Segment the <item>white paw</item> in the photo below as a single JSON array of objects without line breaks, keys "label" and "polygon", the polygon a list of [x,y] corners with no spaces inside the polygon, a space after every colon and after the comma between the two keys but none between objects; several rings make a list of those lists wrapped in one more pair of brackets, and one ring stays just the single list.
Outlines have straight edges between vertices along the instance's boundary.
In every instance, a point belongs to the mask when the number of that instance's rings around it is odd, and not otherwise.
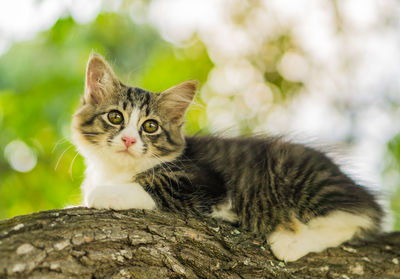
[{"label": "white paw", "polygon": [[297,243],[294,241],[290,241],[286,243],[279,242],[275,242],[270,244],[271,249],[275,257],[282,261],[289,262],[296,261],[310,252],[308,249],[304,249],[301,244]]},{"label": "white paw", "polygon": [[95,189],[88,195],[87,202],[87,206],[90,207],[100,209],[113,209],[120,210],[125,209],[134,208],[134,204],[130,201],[129,197],[122,196],[118,193],[114,193],[110,191],[104,190],[103,186]]},{"label": "white paw", "polygon": [[276,258],[286,262],[290,262],[295,261],[309,253],[311,251],[306,247],[307,243],[302,243],[300,239],[298,239],[294,233],[287,231],[274,232],[268,239],[269,244],[272,251]]},{"label": "white paw", "polygon": [[154,201],[146,191],[138,184],[131,183],[133,184],[128,184],[97,186],[85,196],[85,205],[89,207],[100,209],[114,209],[119,210],[135,208],[138,209],[154,209],[156,206]]}]

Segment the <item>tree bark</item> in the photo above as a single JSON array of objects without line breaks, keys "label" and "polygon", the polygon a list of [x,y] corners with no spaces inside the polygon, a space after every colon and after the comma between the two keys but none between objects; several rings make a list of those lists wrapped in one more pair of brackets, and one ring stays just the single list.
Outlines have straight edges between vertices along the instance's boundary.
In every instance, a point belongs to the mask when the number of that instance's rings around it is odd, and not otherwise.
[{"label": "tree bark", "polygon": [[293,263],[284,263],[274,258],[263,239],[225,223],[210,219],[201,219],[195,216],[187,216],[155,211],[130,210],[118,211],[80,208],[46,211],[0,221],[0,278],[185,278],[348,278],[400,278],[400,232],[386,234],[371,242],[355,245],[346,244],[317,254],[312,253]]}]

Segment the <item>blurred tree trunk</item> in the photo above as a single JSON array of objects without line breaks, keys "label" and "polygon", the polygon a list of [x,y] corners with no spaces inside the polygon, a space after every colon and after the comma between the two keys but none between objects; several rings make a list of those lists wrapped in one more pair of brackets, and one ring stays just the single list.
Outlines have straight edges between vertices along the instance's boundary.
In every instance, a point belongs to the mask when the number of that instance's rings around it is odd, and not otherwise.
[{"label": "blurred tree trunk", "polygon": [[262,240],[227,224],[191,216],[180,216],[165,212],[136,210],[118,211],[97,210],[84,208],[47,211],[0,221],[0,278],[183,278],[376,278],[400,278],[400,232],[388,234],[375,241],[358,246],[344,245],[337,248],[332,248],[320,254],[311,254],[296,262],[286,264],[275,259]]}]

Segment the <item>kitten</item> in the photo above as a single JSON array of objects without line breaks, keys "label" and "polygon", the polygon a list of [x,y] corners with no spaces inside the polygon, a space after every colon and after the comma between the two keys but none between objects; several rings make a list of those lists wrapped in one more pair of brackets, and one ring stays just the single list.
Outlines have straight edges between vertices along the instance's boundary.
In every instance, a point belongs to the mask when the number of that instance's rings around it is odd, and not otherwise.
[{"label": "kitten", "polygon": [[325,154],[305,146],[286,142],[280,138],[244,137],[226,139],[217,137],[185,137],[181,131],[184,121],[185,112],[195,96],[198,83],[194,81],[186,81],[158,94],[121,83],[105,60],[97,55],[91,55],[87,66],[85,90],[81,105],[73,117],[73,139],[86,162],[86,177],[82,185],[84,206],[99,208],[124,209],[130,208],[167,210],[174,212],[189,212],[222,219],[239,225],[243,228],[265,236],[275,256],[283,261],[294,261],[311,252],[319,252],[329,247],[333,247],[354,238],[362,238],[379,232],[382,215],[382,210],[371,194],[348,177]]}]

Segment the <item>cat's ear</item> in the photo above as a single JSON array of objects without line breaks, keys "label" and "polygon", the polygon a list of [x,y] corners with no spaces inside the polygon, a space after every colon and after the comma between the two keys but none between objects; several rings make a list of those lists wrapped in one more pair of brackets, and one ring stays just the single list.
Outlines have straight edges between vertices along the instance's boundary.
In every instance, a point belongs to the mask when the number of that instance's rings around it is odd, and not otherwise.
[{"label": "cat's ear", "polygon": [[175,123],[180,124],[183,122],[186,110],[193,100],[197,90],[198,86],[198,82],[193,80],[188,80],[170,88],[160,93],[160,111],[171,121]]},{"label": "cat's ear", "polygon": [[96,54],[92,54],[88,61],[86,71],[86,76],[84,97],[84,101],[89,103],[96,104],[100,103],[104,99],[108,98],[114,94],[117,86],[120,84],[118,79],[109,65],[101,56]]}]

